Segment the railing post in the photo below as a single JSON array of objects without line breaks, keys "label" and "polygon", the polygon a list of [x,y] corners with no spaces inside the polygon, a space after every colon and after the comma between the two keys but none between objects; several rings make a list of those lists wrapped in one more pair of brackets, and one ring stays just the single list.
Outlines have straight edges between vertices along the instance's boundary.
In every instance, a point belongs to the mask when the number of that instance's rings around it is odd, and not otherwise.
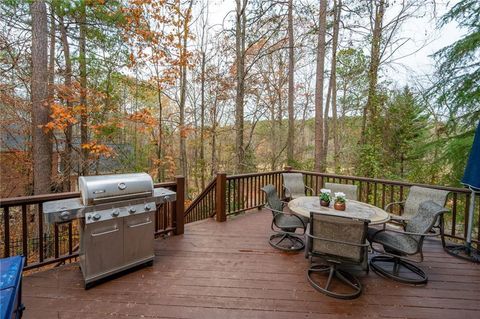
[{"label": "railing post", "polygon": [[216,179],[215,192],[216,199],[215,199],[216,221],[218,222],[222,222],[226,221],[226,173],[217,173]]},{"label": "railing post", "polygon": [[185,180],[184,176],[176,176],[176,199],[175,220],[176,222],[174,235],[180,235],[184,233],[184,222],[185,200]]}]

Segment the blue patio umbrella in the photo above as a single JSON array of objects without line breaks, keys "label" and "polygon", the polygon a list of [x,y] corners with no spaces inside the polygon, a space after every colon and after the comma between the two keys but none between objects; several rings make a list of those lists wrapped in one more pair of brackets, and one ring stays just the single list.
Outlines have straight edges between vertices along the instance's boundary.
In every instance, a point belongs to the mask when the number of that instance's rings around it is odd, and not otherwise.
[{"label": "blue patio umbrella", "polygon": [[480,192],[480,120],[477,128],[472,147],[466,167],[464,173],[461,183],[463,184],[476,192]]},{"label": "blue patio umbrella", "polygon": [[472,251],[472,229],[474,221],[475,201],[476,193],[480,193],[480,123],[479,121],[476,131],[472,147],[466,167],[464,173],[464,175],[461,182],[472,191],[470,199],[467,235],[465,248],[465,253],[473,260],[478,262],[480,260],[479,256]]}]

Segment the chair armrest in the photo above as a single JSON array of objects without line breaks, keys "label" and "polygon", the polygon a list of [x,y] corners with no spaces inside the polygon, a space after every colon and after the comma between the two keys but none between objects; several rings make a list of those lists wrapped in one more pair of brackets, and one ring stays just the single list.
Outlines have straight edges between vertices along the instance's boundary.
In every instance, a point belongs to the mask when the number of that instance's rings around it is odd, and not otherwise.
[{"label": "chair armrest", "polygon": [[304,221],[301,217],[296,214],[292,213],[289,213],[273,209],[269,207],[265,206],[265,207],[275,213],[275,215],[271,223],[278,227],[275,220],[281,214],[289,216],[292,216],[296,218],[300,221],[303,226],[303,233],[301,234],[305,234],[306,229],[306,225]]},{"label": "chair armrest", "polygon": [[[431,237],[437,236],[440,234],[426,233],[419,233],[403,231],[393,229],[389,229],[387,228],[383,231],[386,231],[403,234],[408,235],[418,236],[422,236]],[[376,236],[376,233],[375,234]]]},{"label": "chair armrest", "polygon": [[392,214],[390,214],[390,221],[393,221],[399,223],[404,223],[409,221],[410,219],[409,217],[396,215]]},{"label": "chair armrest", "polygon": [[313,196],[314,192],[313,188],[309,187],[310,186],[305,185],[305,189],[309,190]]},{"label": "chair armrest", "polygon": [[283,187],[285,191],[285,195],[287,195],[288,192],[288,194],[287,198],[291,198],[292,193],[291,192],[288,187],[287,188],[284,184]]},{"label": "chair armrest", "polygon": [[398,205],[402,207],[403,208],[404,203],[405,205],[405,201],[399,201],[397,202],[392,202],[387,204],[384,209],[386,212],[391,206],[395,205]]},{"label": "chair armrest", "polygon": [[380,229],[376,232],[373,235],[371,239],[374,240],[377,235],[378,234],[382,232],[392,232],[407,235],[417,236],[434,237],[439,235],[440,234],[422,233],[417,233],[404,231],[392,229],[390,228],[384,228]]}]

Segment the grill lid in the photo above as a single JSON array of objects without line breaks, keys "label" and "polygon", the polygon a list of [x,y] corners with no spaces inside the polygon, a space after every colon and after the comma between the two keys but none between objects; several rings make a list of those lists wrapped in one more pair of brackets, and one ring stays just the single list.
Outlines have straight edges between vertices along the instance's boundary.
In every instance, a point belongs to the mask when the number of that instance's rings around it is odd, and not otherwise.
[{"label": "grill lid", "polygon": [[131,174],[102,175],[98,176],[83,176],[79,177],[79,189],[81,193],[83,205],[92,205],[116,201],[153,196],[153,181],[149,174],[143,173],[135,173]]}]

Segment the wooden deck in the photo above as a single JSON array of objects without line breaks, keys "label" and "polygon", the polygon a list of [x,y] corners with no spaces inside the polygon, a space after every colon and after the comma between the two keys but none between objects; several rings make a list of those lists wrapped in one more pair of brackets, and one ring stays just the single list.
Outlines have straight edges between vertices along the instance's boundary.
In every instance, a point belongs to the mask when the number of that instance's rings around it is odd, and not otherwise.
[{"label": "wooden deck", "polygon": [[153,267],[144,268],[107,282],[86,291],[83,289],[81,273],[76,263],[25,276],[23,295],[26,308],[23,318],[235,318],[350,318],[373,317],[404,318],[480,318],[480,266],[450,256],[442,251],[439,241],[429,241],[425,243],[426,259],[422,266],[431,277],[427,286],[417,287],[400,284],[378,277],[373,271],[360,277],[365,290],[361,298],[351,301],[344,301],[327,297],[315,291],[306,281],[305,274],[308,264],[302,253],[295,254],[283,253],[271,248],[267,241],[270,231],[271,215],[265,211],[255,211],[220,224],[211,220],[185,225],[185,235],[156,240],[156,259]]}]

